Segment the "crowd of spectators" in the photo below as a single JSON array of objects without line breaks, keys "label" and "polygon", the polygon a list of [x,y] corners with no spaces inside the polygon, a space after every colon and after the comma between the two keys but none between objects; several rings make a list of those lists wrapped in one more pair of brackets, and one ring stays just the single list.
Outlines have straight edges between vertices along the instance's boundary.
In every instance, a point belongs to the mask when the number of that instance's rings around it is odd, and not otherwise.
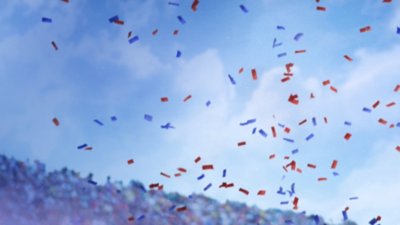
[{"label": "crowd of spectators", "polygon": [[[59,171],[47,172],[44,164],[40,162],[19,161],[0,154],[0,225],[116,225],[131,224],[154,225],[270,225],[322,225],[326,224],[322,218],[318,216],[274,209],[270,210],[262,210],[256,207],[250,207],[240,203],[228,201],[222,204],[210,198],[200,195],[183,196],[176,193],[166,193],[162,191],[147,190],[140,182],[132,181],[127,185],[123,185],[122,182],[113,182],[108,178],[106,184],[99,185],[92,181],[92,173],[85,177],[74,171],[64,168]],[[355,225],[351,221],[346,225]]]}]

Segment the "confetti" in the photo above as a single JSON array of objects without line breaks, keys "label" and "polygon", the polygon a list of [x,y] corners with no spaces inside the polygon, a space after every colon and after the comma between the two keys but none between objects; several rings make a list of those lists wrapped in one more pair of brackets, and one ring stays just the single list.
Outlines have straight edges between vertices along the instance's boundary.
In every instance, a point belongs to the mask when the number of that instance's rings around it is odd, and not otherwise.
[{"label": "confetti", "polygon": [[312,133],[306,137],[306,141],[308,141],[314,137],[314,134]]},{"label": "confetti", "polygon": [[180,58],[182,54],[181,51],[178,50],[176,54],[176,58]]},{"label": "confetti", "polygon": [[161,100],[161,102],[168,102],[169,101],[168,97],[162,97]]},{"label": "confetti", "polygon": [[51,43],[53,47],[57,52],[58,48],[57,44],[53,41]]},{"label": "confetti", "polygon": [[326,8],[321,6],[317,6],[316,9],[316,10],[321,11],[326,11]]},{"label": "confetti", "polygon": [[117,117],[116,116],[112,116],[110,118],[112,122],[113,120],[113,122],[117,121]]},{"label": "confetti", "polygon": [[298,105],[299,104],[298,95],[297,94],[293,95],[291,93],[288,99],[288,101],[295,105]]},{"label": "confetti", "polygon": [[276,56],[280,58],[286,56],[288,54],[285,52],[281,53]]},{"label": "confetti", "polygon": [[302,37],[304,34],[302,33],[297,33],[294,38],[295,41],[299,41]]},{"label": "confetti", "polygon": [[198,7],[199,1],[200,0],[194,0],[191,6],[191,9],[195,12],[196,12]]},{"label": "confetti", "polygon": [[145,113],[144,118],[145,120],[151,122],[152,122],[153,118],[153,116],[146,114]]},{"label": "confetti", "polygon": [[131,44],[139,40],[139,35],[138,37],[137,35],[129,39],[129,44]]},{"label": "confetti", "polygon": [[226,177],[226,172],[227,172],[225,168],[223,171],[223,173],[222,177],[226,178],[224,177]]},{"label": "confetti", "polygon": [[134,160],[132,159],[130,159],[127,161],[128,165],[135,163],[134,162]]},{"label": "confetti", "polygon": [[203,191],[207,191],[212,185],[212,183],[209,183],[203,190]]},{"label": "confetti", "polygon": [[264,196],[266,194],[266,190],[259,190],[257,194],[257,195],[262,196]]},{"label": "confetti", "polygon": [[236,83],[232,76],[229,74],[228,75],[229,79],[233,86],[234,85],[236,84]]},{"label": "confetti", "polygon": [[77,147],[78,149],[82,149],[88,146],[87,144],[83,144]]},{"label": "confetti", "polygon": [[252,69],[251,71],[252,75],[252,79],[255,80],[257,80],[257,74],[256,69]]},{"label": "confetti", "polygon": [[161,128],[164,129],[175,129],[175,127],[171,125],[172,124],[168,122],[167,124],[163,125],[161,125]]},{"label": "confetti", "polygon": [[172,2],[168,2],[169,5],[178,6],[179,6],[179,3]]},{"label": "confetti", "polygon": [[347,121],[345,121],[344,124],[348,126],[351,126],[353,124],[351,122]]},{"label": "confetti", "polygon": [[344,55],[344,58],[350,62],[354,61],[353,60],[352,58],[347,55]]},{"label": "confetti", "polygon": [[209,107],[211,103],[211,101],[207,101],[206,104],[207,107]]},{"label": "confetti", "polygon": [[260,129],[258,130],[260,131],[258,131],[260,135],[262,135],[265,139],[267,136],[267,134],[264,130]]},{"label": "confetti", "polygon": [[295,149],[290,152],[293,154],[297,154],[299,151],[299,149]]},{"label": "confetti", "polygon": [[249,191],[245,189],[241,188],[239,188],[239,191],[246,195],[249,195]]},{"label": "confetti", "polygon": [[44,23],[52,23],[52,19],[50,18],[44,17],[43,16],[41,21]]},{"label": "confetti", "polygon": [[336,169],[338,162],[337,160],[333,160],[331,165],[331,169]]},{"label": "confetti", "polygon": [[245,13],[248,13],[248,9],[243,5],[241,5],[239,6],[241,10]]},{"label": "confetti", "polygon": [[326,181],[328,179],[324,177],[320,177],[322,178],[318,178],[318,181]]},{"label": "confetti", "polygon": [[185,24],[186,22],[183,18],[182,16],[177,16],[177,18],[181,24]]},{"label": "confetti", "polygon": [[240,141],[242,142],[238,142],[237,145],[239,147],[246,145],[246,142],[244,141]]},{"label": "confetti", "polygon": [[193,96],[190,95],[186,96],[183,100],[183,102],[185,102],[192,98],[192,97]]},{"label": "confetti", "polygon": [[360,32],[363,33],[371,31],[371,27],[369,26],[365,26],[367,27],[360,28]]},{"label": "confetti", "polygon": [[159,30],[158,29],[154,29],[156,30],[152,31],[152,34],[153,36],[157,35],[157,34]]},{"label": "confetti", "polygon": [[316,165],[312,164],[308,163],[310,164],[307,164],[307,167],[314,169],[316,168]]},{"label": "confetti", "polygon": [[352,137],[352,134],[348,133],[346,133],[344,137],[347,141],[348,140]]},{"label": "confetti", "polygon": [[357,200],[359,198],[355,196],[356,197],[350,197],[349,200]]},{"label": "confetti", "polygon": [[199,156],[195,158],[197,159],[194,160],[195,163],[198,163],[201,159],[201,157]]},{"label": "confetti", "polygon": [[52,121],[55,126],[59,126],[60,124],[59,120],[57,118],[53,118]]},{"label": "confetti", "polygon": [[285,27],[283,26],[278,25],[276,28],[279,30],[285,30]]},{"label": "confetti", "polygon": [[167,178],[170,178],[171,176],[163,172],[162,172],[159,174]]},{"label": "confetti", "polygon": [[114,23],[115,21],[119,20],[119,18],[116,14],[115,16],[111,17],[109,20],[110,23]]},{"label": "confetti", "polygon": [[212,164],[206,164],[208,165],[203,165],[202,168],[202,170],[213,170],[214,168]]},{"label": "confetti", "polygon": [[197,176],[197,180],[200,180],[204,178],[206,176],[203,174],[201,175],[198,177]]},{"label": "confetti", "polygon": [[256,119],[250,119],[245,122],[241,123],[240,122],[240,126],[243,126],[251,124],[256,122]]},{"label": "confetti", "polygon": [[100,126],[104,126],[104,124],[100,121],[97,119],[92,120]]},{"label": "confetti", "polygon": [[372,105],[372,109],[373,107],[375,109],[380,103],[380,101],[378,100]]}]

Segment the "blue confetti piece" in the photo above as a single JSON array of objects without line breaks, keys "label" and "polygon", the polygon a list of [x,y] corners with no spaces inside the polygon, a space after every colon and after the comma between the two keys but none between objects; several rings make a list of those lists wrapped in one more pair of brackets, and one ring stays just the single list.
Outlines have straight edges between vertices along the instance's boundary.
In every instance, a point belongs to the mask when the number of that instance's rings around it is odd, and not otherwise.
[{"label": "blue confetti piece", "polygon": [[212,183],[209,183],[203,190],[203,191],[207,191],[212,185]]},{"label": "blue confetti piece", "polygon": [[372,110],[370,108],[364,107],[363,110],[365,112],[371,112]]},{"label": "blue confetti piece", "polygon": [[119,18],[116,14],[116,16],[111,17],[109,20],[110,23],[114,23],[115,21],[119,20]]},{"label": "blue confetti piece", "polygon": [[256,121],[256,119],[250,119],[245,122],[241,123],[240,122],[240,126],[243,126],[257,122]]},{"label": "blue confetti piece", "polygon": [[253,127],[252,134],[256,134],[255,133],[257,129],[256,126],[254,129]]},{"label": "blue confetti piece", "polygon": [[397,34],[400,34],[400,27],[397,27]]},{"label": "blue confetti piece", "polygon": [[353,124],[351,122],[347,121],[345,121],[344,124],[348,126],[351,126]]},{"label": "blue confetti piece", "polygon": [[260,131],[258,131],[260,135],[262,135],[265,139],[267,136],[267,134],[264,130],[260,129],[258,130]]},{"label": "blue confetti piece", "polygon": [[284,195],[286,195],[286,192],[284,192],[282,187],[279,187],[279,191],[278,189],[277,194]]},{"label": "blue confetti piece", "polygon": [[283,140],[288,141],[286,142],[294,143],[294,140],[292,139],[287,138],[283,138]]},{"label": "blue confetti piece", "polygon": [[284,128],[286,126],[284,124],[278,123],[278,125],[279,127]]},{"label": "blue confetti piece", "polygon": [[312,132],[311,134],[306,137],[306,141],[308,141],[315,136],[314,135]]},{"label": "blue confetti piece", "polygon": [[179,6],[179,3],[172,2],[168,2],[169,5],[178,6]]},{"label": "blue confetti piece", "polygon": [[319,216],[317,215],[313,215],[312,217],[314,220],[316,224],[317,225],[319,225],[320,221]]},{"label": "blue confetti piece", "polygon": [[169,209],[169,211],[171,211],[175,209],[176,205],[172,205]]},{"label": "blue confetti piece", "polygon": [[230,80],[230,81],[234,86],[236,84],[235,80],[233,78],[229,73],[228,76]]},{"label": "blue confetti piece", "polygon": [[83,144],[77,147],[78,149],[82,149],[88,146],[87,144]]},{"label": "blue confetti piece", "polygon": [[277,39],[275,37],[274,39],[272,48],[273,46],[273,48],[281,46],[283,43],[281,42],[282,43],[277,43]]},{"label": "blue confetti piece", "polygon": [[164,129],[175,129],[175,127],[171,125],[172,124],[168,122],[167,124],[163,125],[161,125],[161,128]]},{"label": "blue confetti piece", "polygon": [[209,107],[211,103],[211,101],[207,101],[206,104],[207,107]]},{"label": "blue confetti piece", "polygon": [[279,203],[282,205],[286,205],[290,202],[288,201],[283,201]]},{"label": "blue confetti piece", "polygon": [[145,215],[142,215],[138,217],[137,220],[139,221],[145,219]]},{"label": "blue confetti piece", "polygon": [[400,127],[400,122],[399,122],[395,125],[398,127]]},{"label": "blue confetti piece", "polygon": [[333,172],[334,177],[335,176],[338,176],[340,174],[336,172]]},{"label": "blue confetti piece", "polygon": [[278,25],[276,28],[278,29],[276,30],[285,30],[285,27],[283,26]]},{"label": "blue confetti piece", "polygon": [[369,222],[370,225],[374,225],[379,221],[375,218],[374,218]]},{"label": "blue confetti piece", "polygon": [[342,211],[343,219],[343,221],[347,221],[348,219],[347,212],[346,211]]},{"label": "blue confetti piece", "polygon": [[286,56],[288,54],[285,52],[283,53],[281,53],[276,56],[280,58]]},{"label": "blue confetti piece", "polygon": [[313,125],[316,126],[317,126],[316,118],[314,117],[313,116],[312,121]]},{"label": "blue confetti piece", "polygon": [[359,198],[357,197],[350,197],[349,200],[357,200]]},{"label": "blue confetti piece", "polygon": [[144,117],[144,119],[150,122],[152,122],[153,118],[151,115],[145,114]]},{"label": "blue confetti piece", "polygon": [[224,169],[223,172],[223,177],[226,177],[226,169]]},{"label": "blue confetti piece", "polygon": [[294,38],[295,41],[299,41],[300,39],[304,34],[302,33],[297,33]]},{"label": "blue confetti piece", "polygon": [[182,52],[178,50],[176,54],[176,57],[179,58],[180,58],[182,53],[180,53]]},{"label": "blue confetti piece", "polygon": [[183,18],[182,16],[177,16],[178,19],[181,24],[185,24],[186,22]]},{"label": "blue confetti piece", "polygon": [[285,219],[285,224],[294,224],[292,220],[290,219],[286,220]]},{"label": "blue confetti piece", "polygon": [[137,36],[135,36],[130,39],[129,40],[129,44],[131,44],[139,40],[139,36],[135,35]]},{"label": "blue confetti piece", "polygon": [[97,185],[97,182],[90,180],[88,180],[88,184],[89,183],[93,185]]},{"label": "blue confetti piece", "polygon": [[105,125],[100,121],[96,119],[95,118],[94,122],[101,126]]},{"label": "blue confetti piece", "polygon": [[239,6],[241,10],[245,13],[248,13],[248,9],[243,5],[241,5]]},{"label": "blue confetti piece", "polygon": [[197,176],[197,180],[200,180],[204,178],[206,176],[203,174],[201,175],[198,177]]},{"label": "blue confetti piece", "polygon": [[111,121],[117,121],[117,117],[116,116],[112,116],[110,117]]},{"label": "blue confetti piece", "polygon": [[51,18],[43,17],[42,18],[42,22],[45,23],[52,23],[52,19]]},{"label": "blue confetti piece", "polygon": [[296,154],[300,151],[297,149],[295,149],[291,151],[292,154]]}]

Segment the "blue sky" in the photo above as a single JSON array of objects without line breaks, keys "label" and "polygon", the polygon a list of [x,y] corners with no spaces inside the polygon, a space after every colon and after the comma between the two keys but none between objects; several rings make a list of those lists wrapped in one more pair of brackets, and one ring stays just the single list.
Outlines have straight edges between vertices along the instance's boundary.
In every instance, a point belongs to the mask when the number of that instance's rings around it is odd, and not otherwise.
[{"label": "blue sky", "polygon": [[[293,200],[275,193],[281,187],[287,188],[295,181],[300,210],[318,214],[334,222],[342,220],[341,211],[349,205],[349,217],[362,225],[379,214],[383,217],[382,224],[395,224],[399,198],[400,178],[398,171],[400,155],[395,149],[399,144],[399,128],[388,128],[399,121],[399,106],[385,107],[391,101],[398,103],[399,93],[393,91],[399,81],[400,36],[395,32],[400,23],[400,7],[396,0],[386,4],[381,1],[323,1],[319,4],[314,1],[275,1],[271,0],[249,1],[201,1],[196,13],[190,9],[192,1],[180,0],[178,8],[160,0],[100,1],[71,1],[67,4],[61,1],[7,0],[0,11],[0,83],[0,152],[21,159],[38,159],[46,163],[51,170],[66,166],[86,174],[93,171],[96,181],[104,183],[108,175],[117,180],[139,179],[146,185],[156,182],[163,183],[166,191],[177,191],[184,194],[203,193],[203,188],[210,182],[214,185],[204,194],[222,201],[227,199],[241,201],[267,208],[291,209],[291,205],[280,205],[280,201]],[[196,177],[202,174],[201,167],[192,161],[200,155],[204,164],[213,163],[216,170],[206,173],[206,178],[198,182]],[[288,62],[294,63],[294,77],[286,83],[280,82]],[[281,168],[294,159],[304,173],[285,173]],[[178,167],[185,167],[189,172],[178,178],[167,179],[159,175],[162,171],[173,175]],[[217,189],[222,181],[235,182],[235,188],[231,190]],[[299,94],[300,104],[295,106],[287,101],[289,94]],[[116,14],[126,23],[122,26],[110,23],[108,19]],[[330,165],[333,159],[338,159],[338,176],[333,176]],[[139,41],[129,45],[127,36],[129,31],[139,36]],[[267,138],[251,133],[254,126],[269,133]],[[370,113],[363,112],[362,107],[370,107],[378,99],[381,104]],[[329,79],[339,92],[333,92],[321,82]],[[77,150],[77,146],[85,143],[94,147],[92,151]],[[159,127],[170,121],[177,129],[166,130]],[[252,118],[258,119],[255,124],[244,126],[238,124]],[[291,134],[285,134],[278,123],[291,127]],[[251,195],[245,196],[236,190],[240,187],[248,189]],[[252,80],[250,71],[255,67],[259,80]],[[268,194],[264,197],[255,195],[259,189],[266,189]],[[360,33],[358,29],[370,25],[372,32]],[[278,128],[278,138],[272,138],[271,126]],[[41,17],[53,18],[53,23],[41,23]],[[143,119],[145,113],[153,115],[152,123]],[[326,6],[327,12],[316,11],[316,5]],[[283,45],[272,49],[274,37]],[[347,132],[354,134],[348,142],[342,138]],[[293,39],[298,32],[305,33],[298,42]],[[389,123],[385,127],[377,122],[381,117]],[[245,5],[250,13],[242,13],[239,4]],[[55,127],[51,121],[56,116],[61,126]],[[58,43],[59,51],[53,51],[51,41]],[[238,141],[247,141],[247,146],[237,148]],[[169,96],[169,103],[161,103],[160,97]],[[223,168],[229,172],[226,180],[221,177]],[[307,49],[306,54],[292,54],[296,50]],[[94,118],[103,121],[104,127],[93,123]],[[283,137],[295,139],[294,144],[283,141]],[[228,73],[235,78],[236,86],[230,83]],[[317,177],[328,177],[327,182],[317,182]],[[178,14],[186,20],[186,24],[179,24]],[[316,136],[309,141],[304,140],[311,132]],[[297,124],[305,118],[309,121],[301,127]],[[127,166],[126,160],[135,159],[134,165]],[[307,167],[308,163],[317,164],[316,170]],[[317,126],[312,126],[311,117],[317,118]],[[189,93],[193,97],[187,102],[182,101]],[[353,58],[352,63],[344,59],[345,54]],[[281,52],[288,52],[286,57],[276,57]],[[178,49],[183,53],[179,59],[175,57]],[[291,155],[291,151],[297,147],[300,153]],[[156,37],[151,34],[154,29],[160,29]],[[277,154],[274,160],[267,159],[270,154]],[[276,30],[277,25],[285,26],[285,30]],[[177,37],[171,34],[176,29],[180,29]],[[351,127],[344,125],[344,121],[353,122]],[[110,116],[117,116],[117,121],[111,122]],[[329,119],[328,125],[323,122],[324,116]],[[282,158],[286,155],[292,156],[289,161]],[[358,200],[348,200],[353,196],[359,196]],[[316,99],[308,98],[312,91]],[[242,66],[245,72],[237,74]],[[208,99],[212,105],[206,107]]]}]

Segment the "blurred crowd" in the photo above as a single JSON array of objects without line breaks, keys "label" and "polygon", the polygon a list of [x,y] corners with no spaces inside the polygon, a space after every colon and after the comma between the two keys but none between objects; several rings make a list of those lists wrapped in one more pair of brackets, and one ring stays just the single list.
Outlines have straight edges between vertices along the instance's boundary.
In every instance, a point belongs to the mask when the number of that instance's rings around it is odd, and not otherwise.
[{"label": "blurred crowd", "polygon": [[[322,218],[315,215],[308,215],[275,209],[271,210],[261,210],[255,207],[250,207],[243,204],[229,201],[223,204],[201,195],[182,196],[176,193],[167,193],[157,190],[148,190],[139,182],[131,181],[128,185],[124,185],[120,182],[112,182],[109,177],[106,184],[99,185],[92,180],[92,174],[82,178],[78,172],[64,168],[59,171],[47,172],[44,164],[39,162],[19,161],[0,154],[0,225],[115,225],[132,224],[155,225],[269,225],[322,225],[326,224]],[[356,225],[347,221],[346,225]]]}]

